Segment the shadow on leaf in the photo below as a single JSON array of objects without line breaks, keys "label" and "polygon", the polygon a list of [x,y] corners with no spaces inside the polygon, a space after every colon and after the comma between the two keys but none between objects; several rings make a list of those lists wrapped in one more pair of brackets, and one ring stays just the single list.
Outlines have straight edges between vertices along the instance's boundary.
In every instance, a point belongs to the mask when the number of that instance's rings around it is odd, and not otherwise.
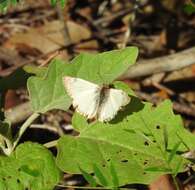
[{"label": "shadow on leaf", "polygon": [[144,105],[142,101],[136,97],[135,96],[131,96],[131,100],[129,104],[126,106],[120,111],[118,113],[114,119],[109,123],[114,124],[115,124],[122,121],[124,119],[128,116],[136,112],[138,112],[144,108]]}]

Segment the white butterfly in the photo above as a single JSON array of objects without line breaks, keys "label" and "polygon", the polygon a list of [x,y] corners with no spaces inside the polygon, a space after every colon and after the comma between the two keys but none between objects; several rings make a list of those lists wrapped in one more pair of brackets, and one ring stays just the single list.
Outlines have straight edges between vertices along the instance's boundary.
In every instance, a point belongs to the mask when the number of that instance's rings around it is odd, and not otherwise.
[{"label": "white butterfly", "polygon": [[83,115],[84,115],[89,119],[93,118],[97,118],[100,121],[109,121],[114,118],[114,117],[121,108],[123,106],[127,105],[130,101],[130,97],[123,91],[118,89],[108,88],[104,88],[104,87],[82,79],[67,76],[63,78],[65,88],[70,97],[73,99],[73,107],[75,107],[77,112],[78,112]]}]

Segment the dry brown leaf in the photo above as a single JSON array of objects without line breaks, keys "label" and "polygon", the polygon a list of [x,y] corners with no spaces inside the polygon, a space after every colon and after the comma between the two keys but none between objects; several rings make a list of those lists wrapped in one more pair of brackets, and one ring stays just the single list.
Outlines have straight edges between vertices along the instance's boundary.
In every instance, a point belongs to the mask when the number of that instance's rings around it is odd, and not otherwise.
[{"label": "dry brown leaf", "polygon": [[20,102],[19,98],[14,90],[8,90],[5,97],[5,109],[8,109],[13,107],[19,104]]},{"label": "dry brown leaf", "polygon": [[192,92],[185,92],[180,94],[183,98],[184,96],[186,100],[191,103],[195,103],[195,93],[191,91]]},{"label": "dry brown leaf", "polygon": [[164,99],[168,99],[169,97],[169,96],[166,90],[161,90],[158,92],[154,94],[158,97],[159,97],[164,100]]},{"label": "dry brown leaf", "polygon": [[43,26],[38,28],[34,28],[29,30],[25,33],[17,33],[10,38],[5,45],[6,46],[18,47],[16,46],[20,44],[25,44],[30,47],[33,48],[34,48],[45,54],[54,51],[58,49],[63,45],[64,45],[64,37],[61,31],[63,29],[63,25],[59,23],[61,22],[59,21],[54,21],[52,22],[47,24]]},{"label": "dry brown leaf", "polygon": [[72,21],[67,21],[67,26],[69,33],[72,43],[77,43],[81,41],[82,40],[87,39],[91,37],[91,33],[89,29],[88,28],[77,23]]},{"label": "dry brown leaf", "polygon": [[[162,176],[161,176],[151,184],[150,185],[149,189],[152,190],[176,190],[176,188],[173,182],[173,181],[169,175],[164,175]],[[180,189],[182,190],[182,188]]]},{"label": "dry brown leaf", "polygon": [[69,45],[70,43],[70,37],[72,43],[77,43],[84,39],[90,38],[91,37],[91,33],[90,32],[87,28],[80,25],[74,22],[70,21],[67,22],[67,26],[68,32],[70,36],[66,35],[64,27],[64,25],[61,21],[55,20],[42,26],[38,28],[33,28],[24,33],[20,32],[21,33],[16,33],[6,42],[5,47],[9,47],[16,48],[20,45],[20,47],[22,43],[31,48],[34,48],[45,54],[52,52],[56,50],[60,49],[60,47]]},{"label": "dry brown leaf", "polygon": [[92,11],[90,7],[86,7],[81,9],[80,8],[79,13],[80,15],[88,19],[88,20],[92,20],[92,15],[91,17]]},{"label": "dry brown leaf", "polygon": [[77,45],[75,48],[76,51],[79,52],[95,52],[93,53],[98,52],[98,44],[96,40],[90,40],[92,41],[84,42],[82,43]]}]

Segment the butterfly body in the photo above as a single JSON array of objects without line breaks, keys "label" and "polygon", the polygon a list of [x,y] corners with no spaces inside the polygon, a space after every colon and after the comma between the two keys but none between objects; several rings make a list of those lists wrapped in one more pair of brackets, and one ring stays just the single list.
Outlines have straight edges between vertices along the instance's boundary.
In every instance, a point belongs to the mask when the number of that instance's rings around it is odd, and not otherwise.
[{"label": "butterfly body", "polygon": [[89,119],[96,118],[100,121],[109,121],[114,118],[114,117],[121,108],[122,107],[128,104],[130,100],[129,96],[123,91],[117,89],[104,87],[93,83],[79,78],[76,78],[67,76],[63,78],[64,84],[64,85],[68,94],[72,97],[73,102],[73,106],[76,110],[78,112],[83,115],[84,115]]}]

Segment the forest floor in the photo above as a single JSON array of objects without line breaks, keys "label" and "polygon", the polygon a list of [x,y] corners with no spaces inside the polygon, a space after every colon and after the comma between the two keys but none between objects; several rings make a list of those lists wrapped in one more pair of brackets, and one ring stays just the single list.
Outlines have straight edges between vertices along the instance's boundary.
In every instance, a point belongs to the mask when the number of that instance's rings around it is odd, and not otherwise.
[{"label": "forest floor", "polygon": [[[4,14],[0,14],[0,77],[7,77],[16,70],[28,64],[40,66],[46,66],[52,58],[60,58],[66,60],[70,60],[78,54],[82,52],[88,52],[93,53],[122,48],[129,46],[137,46],[139,49],[139,57],[136,66],[121,78],[131,87],[142,100],[148,101],[157,104],[166,99],[171,99],[175,113],[181,114],[186,128],[195,133],[195,24],[195,15],[189,15],[184,12],[184,1],[180,0],[167,0],[163,1],[149,0],[134,1],[118,0],[72,0],[63,9],[58,6],[52,8],[47,0],[38,1],[28,0],[17,7],[13,7]],[[37,125],[32,126],[30,136],[26,133],[23,140],[30,140],[42,143],[49,140],[56,139],[58,135],[56,127],[62,127],[65,133],[74,133],[73,129],[70,124],[72,113],[65,113],[61,111],[53,111],[41,116]],[[17,127],[19,123],[23,122],[31,113],[29,107],[27,91],[24,80],[21,85],[9,90],[6,95],[5,108],[8,116],[12,122]],[[148,187],[137,185],[133,186],[138,189],[145,189],[156,190],[163,187],[163,190],[174,190],[173,184],[168,174],[156,181]],[[195,172],[190,168],[189,170],[178,176],[178,180],[184,190],[195,190]],[[82,185],[87,184],[81,176],[65,174],[64,179],[68,185]],[[39,136],[37,132],[37,127],[39,130]],[[43,132],[47,130],[47,135]]]}]

